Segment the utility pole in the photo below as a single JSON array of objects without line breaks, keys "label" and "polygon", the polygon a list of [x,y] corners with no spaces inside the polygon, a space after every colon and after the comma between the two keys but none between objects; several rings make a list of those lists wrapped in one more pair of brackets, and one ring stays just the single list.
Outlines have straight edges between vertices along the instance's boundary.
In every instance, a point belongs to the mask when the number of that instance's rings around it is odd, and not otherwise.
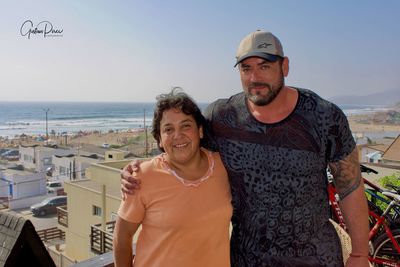
[{"label": "utility pole", "polygon": [[148,157],[148,138],[147,133],[146,120],[145,111],[146,111],[144,108],[144,125],[145,141],[145,157]]},{"label": "utility pole", "polygon": [[50,139],[49,138],[48,133],[48,113],[50,109],[48,108],[42,110],[45,112],[46,116],[46,140]]}]

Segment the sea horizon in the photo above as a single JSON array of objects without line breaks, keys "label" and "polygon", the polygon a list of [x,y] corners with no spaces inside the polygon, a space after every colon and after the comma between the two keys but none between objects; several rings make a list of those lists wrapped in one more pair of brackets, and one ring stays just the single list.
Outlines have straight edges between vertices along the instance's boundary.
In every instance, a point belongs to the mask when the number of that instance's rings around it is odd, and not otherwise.
[{"label": "sea horizon", "polygon": [[[0,136],[12,138],[19,135],[24,134],[34,136],[46,135],[46,114],[48,133],[76,135],[79,131],[88,132],[98,131],[104,133],[111,130],[116,131],[125,131],[143,128],[144,124],[148,127],[151,126],[155,102],[116,102],[106,101],[98,102],[76,101],[0,101]],[[343,110],[346,115],[365,114],[374,112],[387,110],[387,107],[379,105],[337,105]],[[203,111],[209,103],[197,103]]]}]

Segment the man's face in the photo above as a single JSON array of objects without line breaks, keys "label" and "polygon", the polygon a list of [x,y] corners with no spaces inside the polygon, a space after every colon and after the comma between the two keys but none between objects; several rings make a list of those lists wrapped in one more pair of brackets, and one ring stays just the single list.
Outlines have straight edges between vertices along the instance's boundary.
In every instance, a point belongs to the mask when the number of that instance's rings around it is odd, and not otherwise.
[{"label": "man's face", "polygon": [[286,60],[273,62],[267,61],[261,58],[256,57],[252,57],[244,60],[239,64],[239,68],[242,85],[247,98],[249,100],[256,105],[261,106],[267,105],[274,100],[284,86],[284,77],[287,75]]}]

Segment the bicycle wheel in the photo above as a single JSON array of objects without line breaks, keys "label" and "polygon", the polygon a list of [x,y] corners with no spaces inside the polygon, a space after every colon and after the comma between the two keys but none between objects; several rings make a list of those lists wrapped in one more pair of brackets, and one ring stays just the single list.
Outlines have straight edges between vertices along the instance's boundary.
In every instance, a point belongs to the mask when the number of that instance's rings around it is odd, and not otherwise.
[{"label": "bicycle wheel", "polygon": [[[373,266],[400,266],[400,255],[399,251],[397,251],[388,235],[387,236],[386,232],[377,237],[373,243],[373,247],[374,249],[372,257],[373,260],[377,260],[381,259],[387,261],[387,264],[381,264],[374,262],[373,261]],[[400,244],[400,230],[393,230],[392,233],[394,237],[398,244]]]}]

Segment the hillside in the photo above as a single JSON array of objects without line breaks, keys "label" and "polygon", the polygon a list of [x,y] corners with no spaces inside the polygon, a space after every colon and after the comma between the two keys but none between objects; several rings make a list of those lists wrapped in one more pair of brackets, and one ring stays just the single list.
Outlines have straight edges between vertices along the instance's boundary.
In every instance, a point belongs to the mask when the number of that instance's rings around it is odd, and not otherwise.
[{"label": "hillside", "polygon": [[400,102],[400,89],[393,89],[371,94],[363,95],[345,95],[337,96],[329,98],[329,100],[339,105],[343,104],[352,105],[373,105],[392,106]]}]

